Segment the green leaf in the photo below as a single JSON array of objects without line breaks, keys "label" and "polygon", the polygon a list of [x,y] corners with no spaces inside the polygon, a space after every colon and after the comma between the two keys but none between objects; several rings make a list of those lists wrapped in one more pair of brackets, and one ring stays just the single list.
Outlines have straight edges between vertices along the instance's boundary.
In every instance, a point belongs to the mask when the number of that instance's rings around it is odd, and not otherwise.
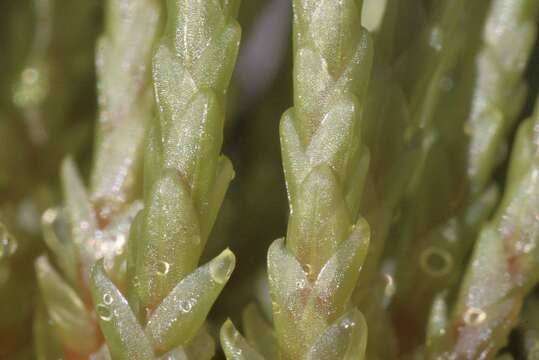
[{"label": "green leaf", "polygon": [[328,306],[316,306],[316,312],[324,314],[328,319],[333,320],[337,314],[342,314],[345,310],[358,279],[360,270],[367,254],[370,236],[370,230],[368,224],[364,219],[360,219],[353,228],[347,240],[343,241],[332,256],[323,267],[320,272],[313,287],[313,293],[311,299],[313,301],[327,305]]},{"label": "green leaf", "polygon": [[113,359],[138,360],[153,360],[154,356],[151,345],[136,317],[122,294],[109,278],[105,271],[102,259],[93,266],[91,276],[91,289],[93,301],[101,329],[107,341],[108,348]]},{"label": "green leaf", "polygon": [[322,267],[337,248],[341,241],[345,239],[352,221],[349,214],[341,187],[334,171],[326,165],[322,165],[315,168],[308,174],[303,182],[291,214],[288,227],[287,246],[298,258],[302,264],[308,264],[310,269],[309,278],[316,277]]},{"label": "green leaf", "polygon": [[356,309],[352,309],[338,319],[322,333],[308,352],[305,357],[306,360],[324,359],[331,360],[348,360],[363,359],[365,354],[367,338],[367,324],[362,314]]},{"label": "green leaf", "polygon": [[136,275],[140,283],[146,285],[138,287],[138,294],[142,305],[146,307],[155,307],[170,291],[175,285],[196,267],[202,248],[198,218],[195,207],[192,202],[189,189],[178,171],[170,169],[166,169],[155,183],[144,211],[145,220],[142,226],[142,234],[137,238],[140,243],[136,244],[137,258],[137,264]]},{"label": "green leaf", "polygon": [[[227,320],[221,328],[220,335],[221,343],[227,360],[264,360],[265,358],[255,351],[247,342],[235,328],[233,324],[230,320]],[[267,360],[272,360],[272,358],[268,358]]]},{"label": "green leaf", "polygon": [[178,283],[150,315],[145,331],[153,346],[160,353],[164,353],[175,347],[187,344],[195,335],[203,323],[214,302],[228,280],[235,266],[235,255],[227,249],[207,264],[197,269]]},{"label": "green leaf", "polygon": [[46,256],[41,256],[36,260],[35,264],[38,282],[48,313],[58,337],[63,346],[78,353],[88,354],[97,348],[99,341],[97,329],[92,319],[90,314],[81,300],[72,288],[65,282],[51,265]]}]

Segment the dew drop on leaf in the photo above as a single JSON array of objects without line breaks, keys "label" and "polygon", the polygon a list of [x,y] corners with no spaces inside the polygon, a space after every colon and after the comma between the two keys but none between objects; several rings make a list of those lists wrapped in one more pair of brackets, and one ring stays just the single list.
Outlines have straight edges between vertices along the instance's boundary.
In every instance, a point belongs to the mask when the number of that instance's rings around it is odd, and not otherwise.
[{"label": "dew drop on leaf", "polygon": [[112,304],[113,300],[113,297],[109,294],[107,293],[103,295],[103,301],[105,305],[109,305]]},{"label": "dew drop on leaf", "polygon": [[182,300],[180,303],[180,310],[185,313],[187,313],[191,311],[193,306],[194,300],[190,299],[188,300]]},{"label": "dew drop on leaf", "polygon": [[168,262],[164,261],[160,261],[158,264],[157,275],[162,276],[164,276],[168,274],[170,270],[170,265]]},{"label": "dew drop on leaf", "polygon": [[421,253],[420,258],[420,265],[423,270],[428,274],[434,277],[438,277],[446,275],[452,271],[453,265],[453,259],[450,253],[444,249],[436,246],[432,246],[427,248]]},{"label": "dew drop on leaf", "polygon": [[487,316],[485,312],[482,309],[471,307],[466,310],[466,311],[463,318],[466,324],[471,326],[475,326],[479,325],[485,321]]},{"label": "dew drop on leaf", "polygon": [[353,327],[355,326],[355,322],[352,321],[348,319],[345,320],[341,323],[343,324],[341,324],[344,329],[348,329]]},{"label": "dew drop on leaf", "polygon": [[98,304],[96,307],[96,311],[101,320],[106,321],[110,321],[112,318],[112,313],[109,307],[105,305],[101,304]]},{"label": "dew drop on leaf", "polygon": [[312,265],[307,263],[308,264],[303,264],[302,267],[308,278],[312,278],[313,274],[313,269]]}]

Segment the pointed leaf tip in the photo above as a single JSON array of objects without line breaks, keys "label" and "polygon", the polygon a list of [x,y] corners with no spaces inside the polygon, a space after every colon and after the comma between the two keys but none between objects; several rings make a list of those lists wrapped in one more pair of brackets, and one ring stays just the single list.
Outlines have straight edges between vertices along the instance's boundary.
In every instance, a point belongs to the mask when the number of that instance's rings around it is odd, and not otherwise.
[{"label": "pointed leaf tip", "polygon": [[230,319],[227,320],[220,329],[220,336],[221,344],[227,360],[264,360],[264,358],[259,354],[249,345],[245,339],[237,330]]},{"label": "pointed leaf tip", "polygon": [[113,359],[126,360],[154,360],[154,355],[151,345],[137,319],[133,313],[127,301],[118,289],[109,278],[106,273],[101,258],[93,267],[91,273],[91,288],[92,296],[102,332],[106,339],[109,350]]},{"label": "pointed leaf tip", "polygon": [[200,267],[178,283],[155,310],[150,317],[145,331],[156,350],[160,353],[164,353],[175,347],[184,345],[190,341],[200,328],[204,321],[214,302],[222,290],[229,278],[235,265],[235,255],[227,248],[219,255],[208,263]]}]

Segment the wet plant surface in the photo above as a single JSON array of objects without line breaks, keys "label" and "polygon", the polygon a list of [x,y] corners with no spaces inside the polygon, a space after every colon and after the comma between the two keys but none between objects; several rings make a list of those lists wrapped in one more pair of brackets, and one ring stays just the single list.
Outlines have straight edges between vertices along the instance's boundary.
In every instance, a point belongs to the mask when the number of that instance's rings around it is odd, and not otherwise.
[{"label": "wet plant surface", "polygon": [[536,288],[539,277],[539,48],[537,41],[539,2],[533,0],[173,0],[23,0],[0,3],[0,277],[0,359],[184,360],[225,359],[232,360],[539,359],[539,305]]}]

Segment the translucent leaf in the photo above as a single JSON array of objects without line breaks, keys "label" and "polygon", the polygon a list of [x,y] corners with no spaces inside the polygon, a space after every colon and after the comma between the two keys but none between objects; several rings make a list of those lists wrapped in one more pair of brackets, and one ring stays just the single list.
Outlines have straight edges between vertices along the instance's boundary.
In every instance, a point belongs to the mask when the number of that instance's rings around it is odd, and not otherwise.
[{"label": "translucent leaf", "polygon": [[[268,251],[268,273],[270,292],[272,300],[273,320],[281,351],[285,352],[290,356],[296,356],[302,352],[308,344],[307,339],[302,337],[305,324],[300,321],[302,319],[307,297],[310,291],[310,284],[307,273],[285,247],[283,239],[278,239],[272,243]],[[316,333],[315,329],[319,329],[325,327],[325,323],[316,318],[311,318],[308,325],[310,330],[309,334]]]},{"label": "translucent leaf", "polygon": [[44,239],[47,246],[53,253],[58,264],[69,281],[73,285],[77,284],[78,271],[77,268],[77,258],[74,245],[71,241],[69,230],[70,230],[66,214],[61,208],[50,208],[43,213],[42,220],[42,230]]},{"label": "translucent leaf", "polygon": [[97,228],[97,223],[95,213],[85,189],[84,185],[76,168],[75,164],[71,158],[68,158],[63,161],[61,172],[64,192],[64,198],[71,228],[71,232],[72,238],[79,251],[80,260],[82,264],[83,279],[87,279],[89,270],[95,259],[94,253],[92,250],[92,243],[89,241],[93,236]]},{"label": "translucent leaf", "polygon": [[306,355],[304,359],[311,360],[321,359],[334,360],[359,360],[364,358],[366,348],[367,334],[367,325],[363,316],[358,310],[352,309],[336,321],[323,332]]},{"label": "translucent leaf", "polygon": [[[295,56],[294,67],[294,106],[297,125],[296,127],[303,146],[307,146],[320,123],[323,115],[333,99],[337,97],[336,94],[332,93],[334,81],[328,71],[326,61],[317,53],[307,48],[303,48],[298,51]],[[330,95],[333,96],[330,100]]]},{"label": "translucent leaf", "polygon": [[215,179],[223,135],[223,112],[217,98],[212,91],[204,91],[196,94],[191,102],[181,116],[173,119],[166,133],[164,145],[164,157],[165,167],[177,169],[190,189],[193,204],[197,210],[199,215],[203,212],[203,208],[208,202]]},{"label": "translucent leaf", "polygon": [[81,300],[71,287],[65,283],[58,273],[54,269],[44,255],[37,259],[35,264],[38,282],[48,313],[58,337],[63,346],[79,353],[88,354],[97,348],[99,340],[97,330],[88,311]]},{"label": "translucent leaf", "polygon": [[349,165],[353,167],[352,171],[350,171],[350,175],[345,179],[345,188],[349,191],[345,194],[349,212],[352,218],[357,218],[359,211],[362,197],[361,196],[364,190],[370,163],[370,150],[365,146],[363,146],[357,150],[359,154],[359,159],[352,157]]},{"label": "translucent leaf", "polygon": [[294,212],[290,215],[287,238],[287,246],[302,264],[308,264],[311,269],[310,278],[314,279],[322,267],[336,250],[341,241],[345,239],[348,234],[349,228],[352,223],[340,185],[333,171],[326,164],[313,169],[306,177],[301,186],[297,201],[294,205]]},{"label": "translucent leaf", "polygon": [[469,150],[469,156],[468,173],[472,178],[473,186],[475,191],[481,190],[490,178],[492,170],[496,162],[496,157],[498,149],[496,145],[500,143],[504,135],[504,124],[505,120],[498,108],[490,109],[467,126],[471,126],[472,135],[470,139]]},{"label": "translucent leaf", "polygon": [[[213,39],[212,43],[201,53],[199,61],[194,64],[192,71],[193,76],[196,80],[198,87],[214,89],[223,94],[226,92],[234,69],[241,36],[241,29],[239,25],[235,20],[226,25],[221,33]],[[206,71],[209,67],[213,71]]]},{"label": "translucent leaf", "polygon": [[217,217],[220,208],[224,199],[230,183],[234,179],[235,173],[231,161],[225,156],[221,156],[218,161],[215,180],[208,198],[209,198],[207,205],[203,204],[201,212],[201,239],[208,239],[209,235]]},{"label": "translucent leaf", "polygon": [[354,226],[348,239],[341,243],[339,247],[321,270],[313,287],[312,300],[325,305],[317,306],[317,311],[323,313],[328,319],[333,320],[337,314],[342,314],[356,285],[361,267],[367,254],[370,236],[370,231],[369,226],[364,219],[360,219],[356,225]]},{"label": "translucent leaf", "polygon": [[346,67],[338,79],[336,85],[337,88],[346,89],[355,94],[361,104],[365,98],[371,76],[371,70],[373,62],[374,52],[374,46],[372,36],[368,31],[362,30],[359,37],[357,44],[355,44],[354,53]]},{"label": "translucent leaf", "polygon": [[360,142],[359,133],[356,124],[357,120],[358,106],[354,101],[348,100],[344,100],[331,107],[322,120],[320,125],[307,148],[306,153],[309,158],[311,167],[326,164],[330,166],[340,178],[345,179],[347,176],[346,172],[350,158],[353,154],[351,150],[352,144],[358,146]]},{"label": "translucent leaf", "polygon": [[[144,130],[148,121],[152,115],[153,105],[150,101],[150,93],[146,90],[146,96],[135,98],[140,103],[135,105],[131,104],[121,103],[124,108],[130,105],[134,108],[127,114],[124,109],[111,109],[117,112],[124,111],[124,113],[116,114],[123,123],[111,125],[112,118],[102,124],[103,128],[112,128],[116,126],[110,133],[104,132],[104,137],[96,145],[95,165],[92,172],[91,185],[92,198],[120,207],[123,203],[133,199],[136,191],[138,173],[141,167],[142,151],[144,140]],[[120,93],[126,89],[120,89]]]},{"label": "translucent leaf", "polygon": [[143,286],[138,287],[138,293],[142,305],[152,307],[157,305],[177,283],[196,267],[201,250],[200,230],[196,211],[191,200],[190,192],[180,174],[175,170],[168,169],[163,172],[161,178],[156,181],[147,205],[144,211],[145,217],[142,234],[139,238],[140,244],[137,244],[137,264],[136,275]]},{"label": "translucent leaf", "polygon": [[155,349],[161,354],[175,347],[188,343],[199,330],[215,300],[228,280],[235,266],[235,258],[231,250],[225,250],[221,254],[205,265],[200,267],[178,283],[153,312],[149,318],[145,331]]},{"label": "translucent leaf", "polygon": [[[513,146],[509,167],[507,178],[507,183],[503,198],[502,200],[506,202],[511,201],[513,194],[517,191],[519,191],[521,179],[529,173],[530,168],[530,164],[533,160],[535,156],[535,145],[532,135],[534,130],[532,121],[528,120],[520,125],[517,131],[515,142]],[[503,211],[505,206],[502,202],[499,208]]]},{"label": "translucent leaf", "polygon": [[[153,75],[156,99],[161,115],[159,119],[161,124],[160,133],[164,135],[167,132],[171,122],[182,116],[187,104],[191,102],[192,97],[198,90],[194,80],[189,72],[167,46],[161,44],[156,52],[153,61]],[[177,96],[177,94],[182,94],[182,96]]]},{"label": "translucent leaf", "polygon": [[333,0],[321,0],[312,15],[311,21],[309,24],[309,33],[317,47],[317,51],[328,61],[328,68],[332,74],[337,74],[352,57],[358,40],[358,36],[361,30],[360,11],[356,6],[355,0],[344,0],[337,2]]},{"label": "translucent leaf", "polygon": [[210,360],[214,358],[216,350],[216,346],[213,337],[209,334],[209,330],[207,326],[202,326],[202,327],[194,338],[190,342],[185,348],[186,352],[188,355],[189,359],[204,360]]},{"label": "translucent leaf", "polygon": [[93,301],[101,329],[107,341],[108,348],[113,359],[138,360],[154,360],[154,355],[150,343],[146,337],[143,330],[125,298],[111,281],[105,272],[102,259],[96,263],[92,269],[91,280],[91,289]]},{"label": "translucent leaf", "polygon": [[95,215],[85,188],[75,164],[71,158],[66,158],[62,165],[62,170],[61,174],[63,183],[64,193],[64,197],[66,205],[66,209],[69,216],[72,227],[73,235],[75,243],[80,244],[94,233],[97,227]]},{"label": "translucent leaf", "polygon": [[[284,243],[284,239],[277,239],[270,246],[268,252],[268,273],[270,290],[272,298],[274,302],[273,307],[274,319],[277,327],[281,320],[280,316],[286,316],[285,310],[289,310],[293,313],[298,313],[301,309],[301,304],[297,302],[296,298],[298,297],[297,293],[300,288],[308,285],[309,283],[306,273],[296,259],[287,250]],[[287,309],[281,309],[280,306],[287,306]]]},{"label": "translucent leaf", "polygon": [[224,22],[225,18],[222,12],[221,6],[217,0],[196,1],[188,0],[175,0],[169,2],[173,5],[169,7],[170,19],[167,28],[166,33],[174,35],[174,44],[177,54],[181,57],[181,61],[189,68],[195,65],[204,50],[209,45],[214,34],[219,33],[224,26]]},{"label": "translucent leaf", "polygon": [[295,203],[299,184],[302,182],[308,169],[308,159],[304,152],[296,127],[296,122],[293,108],[289,109],[282,116],[280,124],[280,133],[283,164],[289,200],[291,206]]},{"label": "translucent leaf", "polygon": [[[227,320],[221,328],[220,335],[221,343],[227,360],[263,360],[266,359],[256,352],[247,342],[235,328],[233,324],[230,320]],[[267,359],[271,360],[271,358]]]}]

